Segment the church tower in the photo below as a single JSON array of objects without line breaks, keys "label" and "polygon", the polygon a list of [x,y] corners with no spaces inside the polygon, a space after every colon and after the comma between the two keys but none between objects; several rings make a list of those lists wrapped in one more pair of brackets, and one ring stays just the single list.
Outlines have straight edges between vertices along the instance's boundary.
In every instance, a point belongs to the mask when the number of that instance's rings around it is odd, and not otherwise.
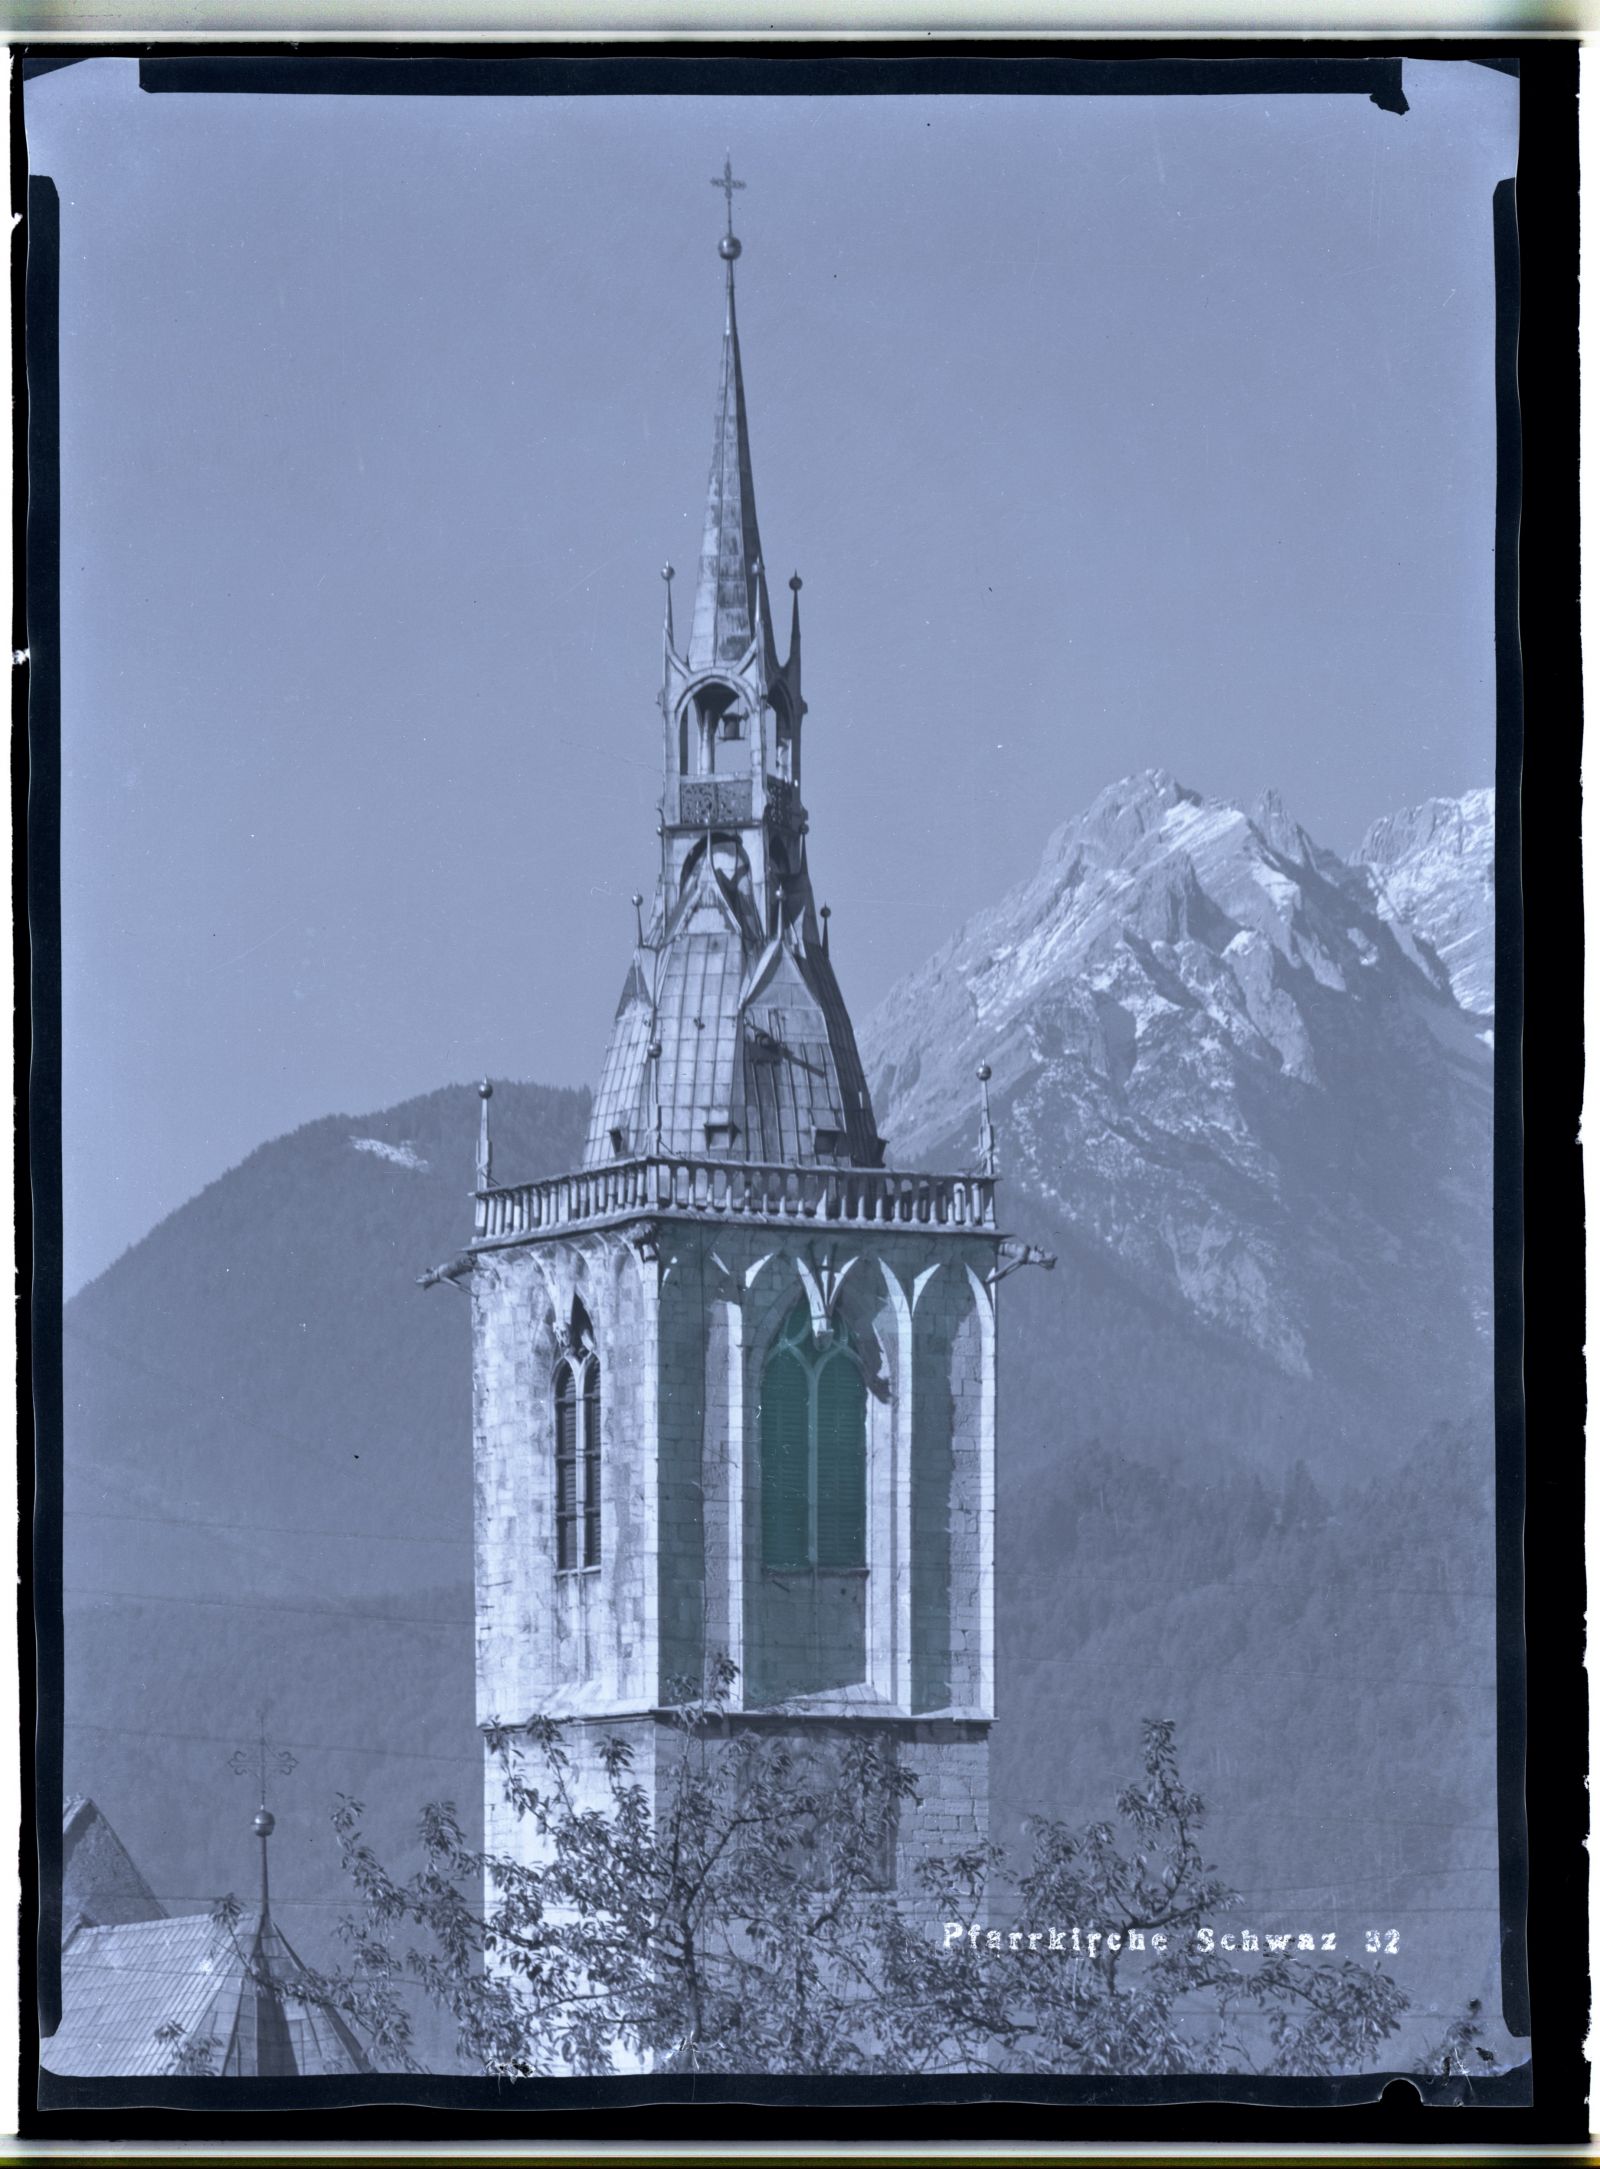
[{"label": "church tower", "polygon": [[[798,575],[791,579],[787,652],[781,662],[760,539],[736,313],[731,170],[726,169],[722,344],[704,536],[691,607],[675,613],[668,565],[660,710],[663,779],[654,898],[635,897],[636,931],[580,1169],[552,1180],[497,1184],[491,1166],[489,1085],[484,1086],[474,1242],[447,1274],[470,1280],[474,1341],[478,1721],[504,1731],[538,1715],[564,1719],[576,1783],[602,1804],[601,1744],[622,1733],[645,1785],[661,1781],[676,1733],[670,1709],[697,1695],[721,1655],[737,1667],[729,1723],[779,1731],[825,1756],[854,1728],[869,1727],[916,1779],[921,1804],[902,1815],[885,1872],[911,1902],[916,1856],[959,1851],[987,1835],[988,1736],[992,1715],[996,1282],[1015,1257],[996,1230],[993,1142],[985,1101],[976,1170],[940,1175],[890,1170],[811,881]],[[486,1757],[486,1845],[515,1853],[532,1839],[502,1801],[497,1765]]]}]

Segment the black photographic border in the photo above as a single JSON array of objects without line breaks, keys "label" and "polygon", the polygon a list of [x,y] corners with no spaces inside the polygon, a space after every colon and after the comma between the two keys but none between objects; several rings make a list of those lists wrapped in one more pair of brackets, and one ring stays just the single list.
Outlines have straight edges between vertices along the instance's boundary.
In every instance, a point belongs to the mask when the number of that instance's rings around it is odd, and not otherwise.
[{"label": "black photographic border", "polygon": [[[19,44],[12,88],[14,483],[13,785],[16,1012],[22,1758],[37,1845],[22,1842],[22,2138],[145,2147],[173,2141],[533,2145],[580,2140],[717,2149],[741,2139],[1026,2147],[1040,2158],[1107,2145],[1582,2146],[1587,2132],[1582,2042],[1588,2019],[1583,1497],[1580,863],[1581,673],[1578,624],[1577,39],[1141,40],[617,41],[606,45],[181,43]],[[21,116],[28,79],[98,56],[138,58],[145,92],[564,95],[1165,94],[1235,90],[1365,96],[1402,114],[1405,58],[1472,61],[1520,75],[1522,113],[1517,178],[1492,203],[1497,271],[1497,909],[1494,1197],[1500,1844],[1504,2018],[1513,2034],[1538,2033],[1538,2064],[1472,2084],[1381,2072],[1332,2081],[1208,2078],[894,2079],[663,2077],[499,2081],[442,2075],[282,2081],[68,2079],[39,2070],[36,1998],[48,2019],[59,1999],[58,1922],[40,1914],[41,1895],[60,1885],[61,1429],[59,682],[56,322],[59,208],[49,177],[29,175]],[[1529,1054],[1538,1153],[1523,1153]],[[1527,980],[1544,989],[1530,1046],[1525,1036]],[[1525,1559],[1533,1555],[1540,1608],[1527,1614]],[[1526,901],[1545,944],[1532,955],[1524,936]],[[1540,1831],[1540,1870],[1532,1872],[1529,1821]]]}]

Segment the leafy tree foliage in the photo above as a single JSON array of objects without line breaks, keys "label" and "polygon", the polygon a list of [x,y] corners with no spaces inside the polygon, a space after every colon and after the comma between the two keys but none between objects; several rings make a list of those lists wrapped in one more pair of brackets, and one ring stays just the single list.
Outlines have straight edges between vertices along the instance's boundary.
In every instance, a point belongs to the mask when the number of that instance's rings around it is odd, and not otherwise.
[{"label": "leafy tree foliage", "polygon": [[[1204,1804],[1180,1777],[1171,1723],[1145,1724],[1142,1777],[1120,1794],[1115,1818],[1080,1828],[1037,1823],[1030,1863],[1014,1885],[996,1845],[927,1864],[913,1904],[884,1888],[883,1857],[900,1813],[915,1811],[915,1782],[867,1727],[824,1766],[787,1741],[738,1724],[727,1706],[733,1668],[723,1664],[708,1695],[679,1708],[672,1764],[654,1814],[623,1739],[605,1744],[606,1804],[582,1805],[559,1723],[491,1730],[510,1805],[534,1837],[525,1860],[474,1849],[449,1805],[430,1805],[421,1820],[422,1866],[399,1880],[365,1839],[361,1803],[342,1797],[334,1824],[362,1905],[343,1925],[351,1962],[305,1985],[366,2032],[380,2060],[415,2067],[409,2003],[418,1987],[449,2013],[467,2066],[497,2074],[606,2073],[622,2067],[764,2073],[1125,2072],[1237,2071],[1314,2074],[1373,2068],[1405,2009],[1405,1994],[1383,1970],[1279,1950],[1237,1961],[1198,1933],[1238,1902],[1201,1854]],[[1043,1930],[1077,1925],[1085,1947],[1048,1949]]]}]

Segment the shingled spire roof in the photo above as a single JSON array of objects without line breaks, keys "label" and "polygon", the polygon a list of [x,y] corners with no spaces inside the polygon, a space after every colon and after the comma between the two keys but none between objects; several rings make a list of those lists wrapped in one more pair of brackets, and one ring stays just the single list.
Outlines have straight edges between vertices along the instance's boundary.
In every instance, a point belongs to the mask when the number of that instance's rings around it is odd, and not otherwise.
[{"label": "shingled spire roof", "polygon": [[769,647],[771,614],[765,593],[736,315],[734,263],[741,244],[729,233],[720,244],[726,267],[726,303],[721,368],[704,531],[687,661],[694,671],[740,661],[754,638],[758,604]]}]

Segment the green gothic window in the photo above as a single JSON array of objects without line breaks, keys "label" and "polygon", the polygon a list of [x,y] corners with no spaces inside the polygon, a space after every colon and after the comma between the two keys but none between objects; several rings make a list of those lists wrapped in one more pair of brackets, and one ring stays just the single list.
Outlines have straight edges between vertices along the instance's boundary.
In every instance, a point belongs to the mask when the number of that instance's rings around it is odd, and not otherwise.
[{"label": "green gothic window", "polygon": [[761,1436],[762,1558],[764,1568],[781,1571],[862,1569],[866,1564],[866,1388],[860,1364],[843,1336],[821,1349],[815,1340],[804,1301],[791,1314],[769,1356],[763,1374],[760,1409]]}]

